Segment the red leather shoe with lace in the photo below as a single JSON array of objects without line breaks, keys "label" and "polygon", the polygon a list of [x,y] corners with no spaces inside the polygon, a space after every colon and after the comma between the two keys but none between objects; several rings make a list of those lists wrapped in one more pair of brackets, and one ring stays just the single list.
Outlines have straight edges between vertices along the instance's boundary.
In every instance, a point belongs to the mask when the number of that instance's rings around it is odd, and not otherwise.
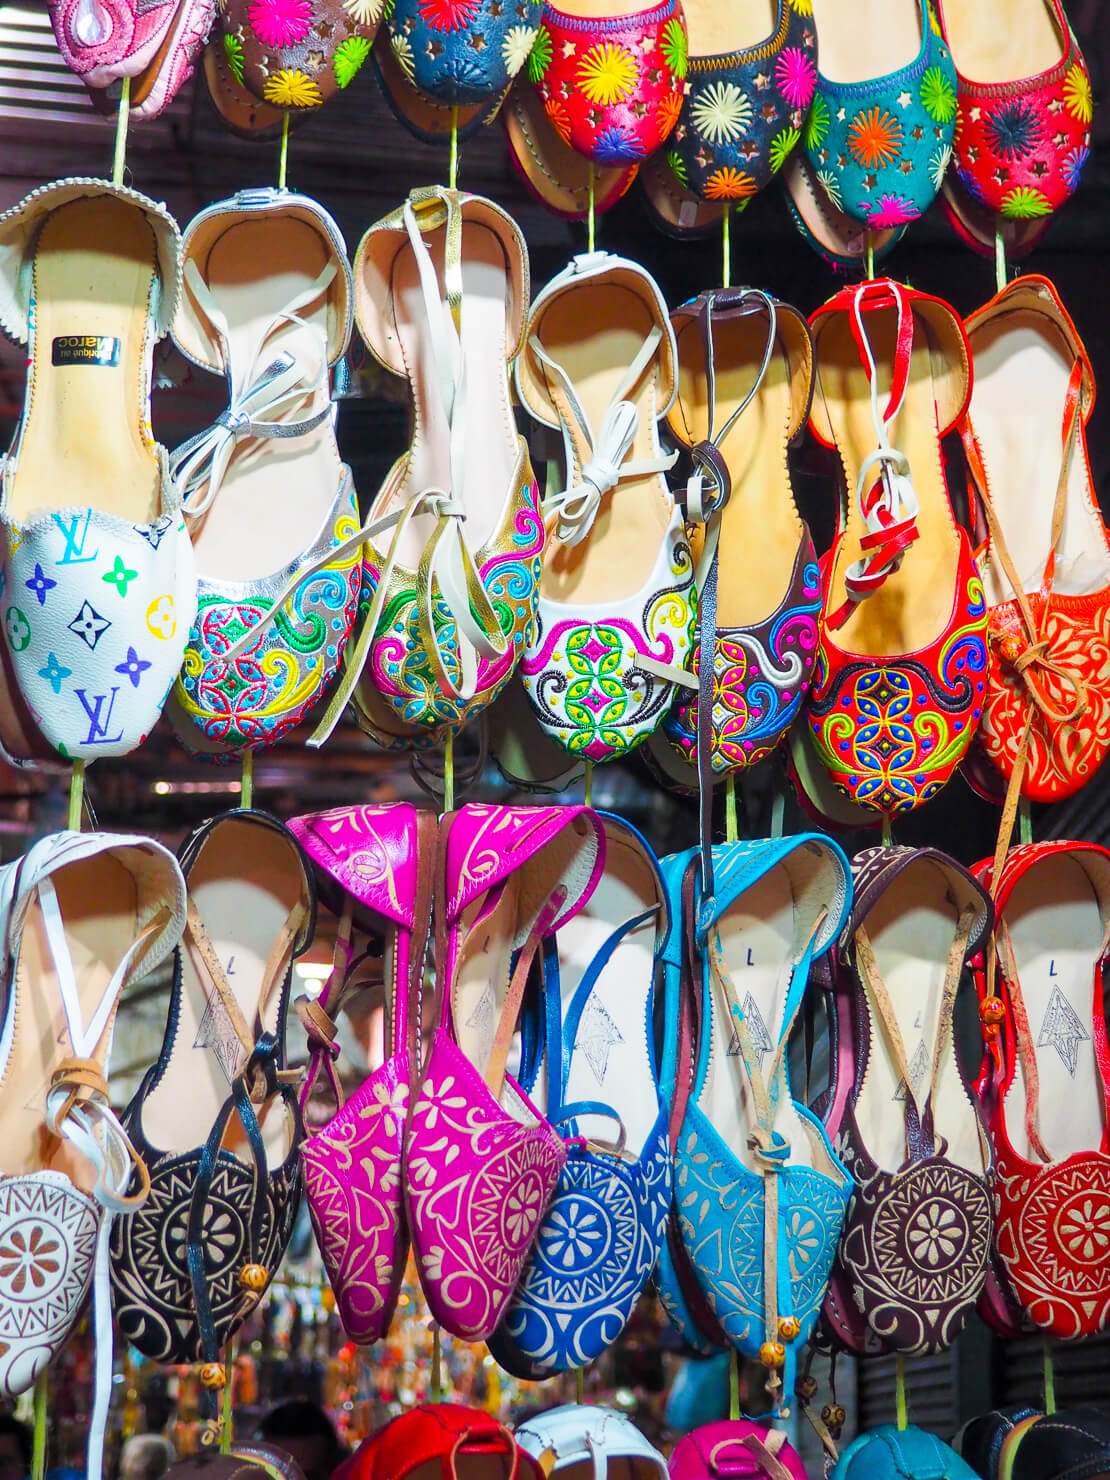
[{"label": "red leather shoe with lace", "polygon": [[[996,1267],[1015,1303],[1034,1325],[1062,1339],[1089,1336],[1110,1327],[1110,1152],[1106,1128],[1110,1111],[1110,1049],[1105,1022],[1102,975],[1110,932],[1110,851],[1092,844],[1060,841],[1019,846],[1008,854],[993,892],[996,904],[995,961],[982,961],[976,971],[987,1056],[978,1091],[996,1147]],[[974,872],[990,884],[993,864],[984,860]]]},{"label": "red leather shoe with lace", "polygon": [[968,538],[953,517],[939,439],[963,420],[971,389],[970,355],[961,320],[948,303],[884,278],[842,289],[812,316],[817,378],[809,425],[819,440],[840,455],[847,492],[839,534],[822,562],[822,635],[807,714],[815,749],[837,788],[861,807],[888,815],[910,810],[940,791],[962,758],[980,721],[984,697],[986,605]]},{"label": "red leather shoe with lace", "polygon": [[970,496],[978,495],[987,533],[978,555],[989,611],[987,689],[977,744],[1007,783],[1018,768],[1021,795],[1046,803],[1071,796],[1089,781],[1110,748],[1110,539],[1095,496],[1084,431],[1096,397],[1093,369],[1079,335],[1051,282],[1037,275],[1015,279],[966,321],[975,370],[975,386],[963,436],[971,475]]},{"label": "red leather shoe with lace", "polygon": [[440,1480],[440,1476],[461,1480],[545,1480],[540,1464],[520,1446],[507,1428],[485,1411],[453,1403],[426,1403],[405,1412],[369,1438],[335,1472],[332,1480],[406,1480],[411,1475],[423,1480]]}]

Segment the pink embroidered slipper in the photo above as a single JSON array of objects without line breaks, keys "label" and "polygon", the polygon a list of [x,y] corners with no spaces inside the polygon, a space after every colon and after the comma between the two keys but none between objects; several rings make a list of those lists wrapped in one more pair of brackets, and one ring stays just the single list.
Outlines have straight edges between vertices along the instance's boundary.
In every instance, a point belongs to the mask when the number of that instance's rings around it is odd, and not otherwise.
[{"label": "pink embroidered slipper", "polygon": [[583,806],[533,808],[468,805],[442,819],[436,879],[436,1026],[421,1085],[412,1107],[405,1156],[406,1209],[421,1282],[433,1316],[446,1330],[465,1340],[486,1340],[498,1324],[513,1293],[566,1158],[564,1144],[505,1067],[532,962],[543,941],[587,905],[605,866],[605,836],[598,816]]},{"label": "pink embroidered slipper", "polygon": [[[291,820],[289,827],[313,863],[321,898],[339,918],[333,972],[316,1001],[301,997],[296,1005],[309,1038],[310,1062],[300,1104],[305,1114],[321,1069],[326,1069],[336,1100],[336,1113],[302,1144],[302,1165],[310,1215],[344,1329],[353,1343],[370,1344],[387,1333],[392,1319],[409,1251],[400,1173],[412,1078],[418,1065],[420,995],[431,906],[437,818],[401,802],[395,805],[343,807]],[[382,969],[386,1056],[345,1103],[335,1064],[339,1054],[336,1023],[340,1007],[373,983],[363,970],[369,956],[355,947],[354,933],[369,937]]]},{"label": "pink embroidered slipper", "polygon": [[142,80],[132,87],[130,101],[131,113],[144,118],[156,118],[190,76],[216,16],[217,0],[47,0],[57,45],[67,66],[91,88],[103,89],[125,77]]}]

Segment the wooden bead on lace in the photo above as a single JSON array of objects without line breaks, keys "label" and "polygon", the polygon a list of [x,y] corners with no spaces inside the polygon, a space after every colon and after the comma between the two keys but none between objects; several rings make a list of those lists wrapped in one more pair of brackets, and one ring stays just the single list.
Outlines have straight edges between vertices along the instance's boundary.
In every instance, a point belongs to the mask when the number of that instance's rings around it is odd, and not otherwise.
[{"label": "wooden bead on lace", "polygon": [[846,1416],[845,1410],[840,1404],[825,1404],[821,1411],[821,1418],[831,1432],[839,1431],[844,1424]]},{"label": "wooden bead on lace", "polygon": [[759,1359],[762,1365],[769,1370],[773,1370],[782,1367],[785,1361],[785,1347],[780,1341],[767,1341],[762,1344],[759,1351]]},{"label": "wooden bead on lace", "polygon": [[780,1318],[778,1324],[778,1333],[780,1340],[785,1343],[793,1342],[800,1335],[801,1327],[799,1319],[795,1316]]},{"label": "wooden bead on lace", "polygon": [[210,1362],[202,1365],[199,1372],[199,1378],[202,1386],[208,1389],[218,1389],[224,1387],[227,1379],[225,1366],[221,1363],[215,1362]]},{"label": "wooden bead on lace", "polygon": [[255,1263],[244,1265],[239,1274],[239,1283],[242,1288],[253,1293],[260,1293],[265,1290],[268,1279],[268,1272],[262,1265]]},{"label": "wooden bead on lace", "polygon": [[981,1021],[989,1027],[996,1027],[1004,1019],[1006,1010],[1003,1002],[998,996],[988,996],[982,1002],[979,1009]]}]

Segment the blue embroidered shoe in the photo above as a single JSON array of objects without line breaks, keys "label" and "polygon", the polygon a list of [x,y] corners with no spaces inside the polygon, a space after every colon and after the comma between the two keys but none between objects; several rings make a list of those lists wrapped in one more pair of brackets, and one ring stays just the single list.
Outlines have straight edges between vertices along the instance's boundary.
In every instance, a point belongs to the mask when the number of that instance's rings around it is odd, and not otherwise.
[{"label": "blue embroidered shoe", "polygon": [[483,104],[500,95],[527,63],[539,30],[543,7],[540,0],[396,0],[385,23],[394,58],[410,84],[435,102],[451,106]]},{"label": "blue embroidered shoe", "polygon": [[821,60],[816,89],[804,133],[804,147],[819,181],[836,207],[875,231],[901,227],[921,216],[939,192],[951,157],[957,110],[956,73],[952,58],[927,0],[884,0],[866,25],[858,10],[819,4],[816,15]]},{"label": "blue embroidered shoe", "polygon": [[[687,0],[684,7],[689,35],[689,55],[686,90],[679,119],[669,144],[668,161],[683,187],[704,200],[736,202],[741,205],[770,182],[797,144],[817,84],[816,36],[811,7],[800,0],[777,0],[773,32],[752,45],[739,33],[732,48],[722,52],[722,7],[713,0]],[[743,20],[736,20],[731,30],[744,32]]]},{"label": "blue embroidered shoe", "polygon": [[[805,991],[812,962],[832,947],[850,908],[851,884],[847,860],[837,845],[817,833],[775,840],[724,844],[712,849],[712,894],[703,892],[696,850],[664,860],[672,913],[684,893],[686,916],[693,912],[693,990],[701,995],[693,1086],[676,1146],[674,1199],[682,1245],[707,1302],[730,1344],[768,1368],[768,1389],[777,1410],[784,1394],[793,1394],[796,1347],[809,1338],[821,1307],[851,1185],[820,1120],[792,1096],[786,1061],[786,1043]],[[688,932],[673,932],[664,949],[667,976],[678,981],[690,949]]]},{"label": "blue embroidered shoe", "polygon": [[533,1379],[589,1364],[617,1339],[656,1266],[672,1199],[668,1120],[676,1070],[677,992],[669,989],[663,1007],[663,1055],[656,1063],[654,965],[668,926],[666,896],[653,852],[640,835],[614,815],[600,813],[606,836],[606,868],[588,905],[548,943],[544,960],[544,1023],[525,1023],[520,1082],[530,1097],[545,1083],[547,1119],[568,1135],[567,1158],[523,1275],[499,1328],[488,1344],[505,1369]]}]

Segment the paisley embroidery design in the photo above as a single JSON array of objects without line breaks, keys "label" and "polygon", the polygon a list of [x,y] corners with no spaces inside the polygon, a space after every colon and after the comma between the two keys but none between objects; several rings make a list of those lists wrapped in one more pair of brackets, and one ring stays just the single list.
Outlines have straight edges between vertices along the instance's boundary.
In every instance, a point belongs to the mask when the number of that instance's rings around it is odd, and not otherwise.
[{"label": "paisley embroidery design", "polygon": [[[1086,596],[1051,595],[1046,608],[1040,592],[1027,597],[1051,660],[1086,683],[1087,710],[1072,723],[1048,724],[1038,707],[1030,703],[1023,680],[1002,656],[1004,642],[1015,636],[1025,649],[1024,629],[1015,603],[1009,601],[991,609],[988,650],[989,673],[979,741],[1002,777],[1008,781],[1015,765],[1027,717],[1033,715],[1021,794],[1035,801],[1058,801],[1072,795],[1090,780],[1110,749],[1110,589]],[[1046,669],[1037,679],[1050,704],[1067,713],[1074,695],[1054,671]]]},{"label": "paisley embroidery design", "polygon": [[197,617],[188,638],[182,669],[174,690],[180,709],[195,723],[205,737],[233,748],[256,747],[275,742],[306,715],[337,671],[353,625],[359,603],[362,563],[357,549],[309,574],[290,594],[277,615],[256,640],[229,664],[224,655],[272,609],[274,599],[298,567],[315,563],[359,530],[355,492],[347,475],[320,539],[292,565],[261,581],[238,584],[200,580]]},{"label": "paisley embroidery design", "polygon": [[838,788],[859,806],[890,815],[911,810],[941,790],[966,752],[983,713],[987,657],[984,637],[987,621],[985,597],[965,537],[961,536],[961,563],[954,625],[930,648],[913,657],[873,660],[854,658],[834,648],[825,634],[820,648],[809,705],[809,721],[817,752]]},{"label": "paisley embroidery design", "polygon": [[1064,1340],[1103,1332],[1110,1324],[1110,1158],[1096,1154],[1078,1154],[1055,1166],[1040,1168],[1021,1160],[1000,1136],[995,1194],[997,1217],[997,1250],[1014,1293],[1034,1325]]},{"label": "paisley embroidery design", "polygon": [[[146,1358],[179,1365],[203,1360],[191,1280],[187,1264],[188,1219],[201,1153],[146,1158],[151,1180],[151,1194],[137,1212],[114,1221],[111,1240],[113,1308],[121,1332]],[[218,1344],[222,1346],[256,1306],[262,1294],[244,1290],[238,1277],[246,1264],[261,1264],[271,1275],[279,1266],[290,1237],[302,1187],[298,1152],[268,1176],[262,1193],[265,1203],[259,1247],[251,1247],[250,1229],[256,1191],[254,1170],[229,1152],[220,1152],[206,1201],[203,1234],[207,1283]]]},{"label": "paisley embroidery design", "polygon": [[544,1218],[525,1270],[505,1315],[502,1328],[516,1350],[532,1364],[538,1377],[585,1366],[603,1353],[620,1335],[656,1264],[669,1213],[672,1179],[665,1123],[658,1128],[635,1168],[597,1153],[572,1151],[559,1177],[554,1199]]},{"label": "paisley embroidery design", "polygon": [[686,664],[694,642],[696,607],[692,556],[677,513],[646,589],[603,615],[588,619],[585,612],[563,615],[570,609],[539,599],[534,639],[528,644],[521,667],[523,683],[542,728],[572,753],[594,761],[609,759],[637,747],[660,723],[673,695],[675,686],[638,665],[642,656],[680,667]]},{"label": "paisley embroidery design", "polygon": [[[712,722],[712,766],[720,774],[756,764],[775,749],[798,714],[807,691],[818,648],[820,600],[819,568],[807,533],[798,552],[789,591],[777,611],[761,626],[718,630],[715,652]],[[695,691],[681,691],[664,722],[664,730],[675,749],[690,765],[697,762],[698,700]],[[692,672],[699,673],[700,650],[695,646],[691,653]]]},{"label": "paisley embroidery design", "polygon": [[9,1399],[29,1389],[66,1340],[82,1309],[92,1283],[100,1210],[91,1198],[75,1189],[67,1177],[52,1171],[0,1179],[0,1394]]},{"label": "paisley embroidery design", "polygon": [[[476,557],[479,574],[509,645],[502,658],[480,658],[474,696],[466,702],[442,693],[420,635],[416,592],[412,573],[395,567],[376,635],[371,647],[368,667],[379,695],[406,725],[433,730],[446,725],[459,726],[491,704],[507,683],[531,635],[535,616],[545,532],[539,509],[539,490],[525,455],[521,483],[510,500],[504,524]],[[460,681],[454,620],[437,590],[432,617],[447,670],[456,682]],[[382,560],[376,553],[364,566],[366,606],[376,592]]]}]

